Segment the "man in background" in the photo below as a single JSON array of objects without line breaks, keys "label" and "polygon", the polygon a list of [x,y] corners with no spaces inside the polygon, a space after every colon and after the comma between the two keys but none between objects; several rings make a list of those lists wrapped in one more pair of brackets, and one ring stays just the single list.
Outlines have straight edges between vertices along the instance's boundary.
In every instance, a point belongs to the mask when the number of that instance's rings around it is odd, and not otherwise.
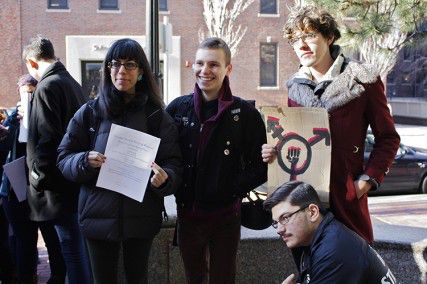
[{"label": "man in background", "polygon": [[61,244],[63,256],[66,264],[68,280],[70,284],[82,284],[91,282],[89,263],[83,239],[79,230],[77,219],[77,200],[79,192],[79,186],[66,180],[56,166],[57,154],[57,148],[65,133],[69,121],[75,113],[88,99],[83,93],[81,87],[72,77],[65,68],[63,64],[57,60],[52,43],[49,39],[38,36],[30,41],[23,51],[23,59],[30,74],[39,81],[31,102],[28,132],[27,155],[27,163],[29,170],[29,178],[30,184],[27,196],[31,212],[29,217],[34,221],[52,221],[55,225]]}]

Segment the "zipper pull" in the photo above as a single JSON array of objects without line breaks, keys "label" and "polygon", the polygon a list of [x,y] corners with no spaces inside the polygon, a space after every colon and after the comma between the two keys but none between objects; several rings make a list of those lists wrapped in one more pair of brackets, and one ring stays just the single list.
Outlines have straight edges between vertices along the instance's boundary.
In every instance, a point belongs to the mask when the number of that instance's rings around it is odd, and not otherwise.
[{"label": "zipper pull", "polygon": [[204,125],[203,122],[200,126],[200,131],[201,133]]}]

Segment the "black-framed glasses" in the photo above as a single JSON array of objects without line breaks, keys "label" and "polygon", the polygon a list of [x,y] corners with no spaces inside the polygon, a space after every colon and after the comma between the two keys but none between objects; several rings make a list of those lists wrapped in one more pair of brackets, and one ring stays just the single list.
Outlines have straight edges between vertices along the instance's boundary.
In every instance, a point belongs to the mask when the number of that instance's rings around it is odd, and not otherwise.
[{"label": "black-framed glasses", "polygon": [[299,209],[291,213],[286,215],[284,214],[279,217],[278,221],[273,221],[272,224],[273,228],[277,229],[278,228],[278,224],[285,225],[289,222],[291,217],[297,213],[302,211],[306,209],[309,205],[305,205],[307,206],[302,207]]},{"label": "black-framed glasses", "polygon": [[318,35],[317,32],[311,32],[309,33],[303,33],[299,35],[296,35],[290,39],[288,39],[288,43],[293,47],[299,42],[300,38],[303,42],[307,43],[311,43],[315,41]]},{"label": "black-framed glasses", "polygon": [[118,61],[110,61],[107,66],[111,69],[121,69],[119,68],[123,65],[125,68],[125,69],[129,71],[134,70],[138,68],[138,64],[134,62],[126,62],[122,63]]}]

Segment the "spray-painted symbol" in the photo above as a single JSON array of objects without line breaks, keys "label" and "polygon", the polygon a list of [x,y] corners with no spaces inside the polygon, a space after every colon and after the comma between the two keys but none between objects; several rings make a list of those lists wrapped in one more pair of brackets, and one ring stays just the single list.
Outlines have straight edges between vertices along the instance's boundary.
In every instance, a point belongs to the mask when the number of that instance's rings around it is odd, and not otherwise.
[{"label": "spray-painted symbol", "polygon": [[[313,134],[315,135],[306,140],[305,138],[294,132],[285,133],[283,128],[279,123],[279,118],[269,116],[267,120],[267,133],[271,133],[272,138],[278,139],[276,146],[279,166],[286,172],[290,174],[290,180],[296,180],[297,176],[306,172],[310,165],[312,157],[312,147],[317,143],[325,139],[325,146],[330,146],[330,134],[327,128],[313,128]],[[290,168],[285,162],[282,155],[282,149],[289,141],[291,145],[286,148],[286,159],[290,164]],[[300,161],[301,153],[306,151],[306,160]],[[294,145],[296,140],[303,145],[303,148]]]}]

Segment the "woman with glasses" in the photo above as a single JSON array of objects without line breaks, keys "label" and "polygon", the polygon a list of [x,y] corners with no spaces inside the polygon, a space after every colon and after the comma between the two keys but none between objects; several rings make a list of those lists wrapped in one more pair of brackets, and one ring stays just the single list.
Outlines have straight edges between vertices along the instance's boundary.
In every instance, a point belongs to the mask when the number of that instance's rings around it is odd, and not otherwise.
[{"label": "woman with glasses", "polygon": [[[85,105],[75,114],[59,147],[58,165],[64,176],[74,182],[82,184],[79,199],[79,223],[87,244],[95,283],[117,283],[117,273],[120,247],[122,246],[125,275],[128,283],[147,283],[148,258],[154,236],[159,232],[162,223],[163,197],[172,194],[179,184],[181,159],[177,138],[177,130],[169,116],[164,112],[161,97],[142,47],[133,39],[122,39],[113,43],[108,51],[103,64],[99,97]],[[138,202],[119,193],[95,186],[101,166],[107,158],[104,154],[112,123],[159,137],[161,141],[153,167],[153,173],[148,185],[142,202]]]}]

